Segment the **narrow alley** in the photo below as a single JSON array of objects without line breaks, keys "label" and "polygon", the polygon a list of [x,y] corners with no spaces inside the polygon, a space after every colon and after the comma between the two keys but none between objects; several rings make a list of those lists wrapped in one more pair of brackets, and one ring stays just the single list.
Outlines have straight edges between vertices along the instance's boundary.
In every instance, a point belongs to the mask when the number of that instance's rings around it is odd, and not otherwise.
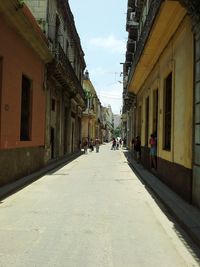
[{"label": "narrow alley", "polygon": [[180,236],[173,222],[169,220],[160,207],[159,203],[141,182],[129,166],[122,149],[114,151],[110,149],[111,145],[107,144],[100,147],[100,153],[92,152],[81,156],[68,164],[48,173],[40,179],[2,201],[0,205],[0,216],[1,220],[0,231],[0,267],[42,267],[46,266],[51,267],[142,267],[185,267],[200,266],[184,242]]}]

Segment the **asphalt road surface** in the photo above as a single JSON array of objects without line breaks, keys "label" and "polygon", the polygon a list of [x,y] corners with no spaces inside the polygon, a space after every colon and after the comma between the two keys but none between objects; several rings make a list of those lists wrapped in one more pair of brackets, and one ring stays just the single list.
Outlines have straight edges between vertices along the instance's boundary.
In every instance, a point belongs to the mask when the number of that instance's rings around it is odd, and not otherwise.
[{"label": "asphalt road surface", "polygon": [[122,150],[110,151],[110,144],[100,146],[100,153],[91,152],[78,158],[65,166],[53,171],[0,203],[0,267],[7,267],[59,267],[185,267],[200,266],[184,238],[180,233],[176,224],[163,213],[159,202],[148,191],[131,169],[128,164]]}]

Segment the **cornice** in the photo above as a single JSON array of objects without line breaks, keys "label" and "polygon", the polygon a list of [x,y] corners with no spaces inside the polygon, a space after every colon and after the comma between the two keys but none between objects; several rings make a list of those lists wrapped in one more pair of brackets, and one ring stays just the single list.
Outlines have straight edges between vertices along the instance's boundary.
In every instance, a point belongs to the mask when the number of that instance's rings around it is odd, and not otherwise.
[{"label": "cornice", "polygon": [[24,4],[20,4],[18,0],[8,0],[6,1],[0,1],[0,15],[1,17],[2,15],[5,20],[23,39],[27,41],[28,45],[35,51],[42,60],[46,63],[50,62],[52,60],[52,56],[50,51],[48,47],[48,43],[46,38],[42,31],[41,30],[32,14],[28,7]]}]

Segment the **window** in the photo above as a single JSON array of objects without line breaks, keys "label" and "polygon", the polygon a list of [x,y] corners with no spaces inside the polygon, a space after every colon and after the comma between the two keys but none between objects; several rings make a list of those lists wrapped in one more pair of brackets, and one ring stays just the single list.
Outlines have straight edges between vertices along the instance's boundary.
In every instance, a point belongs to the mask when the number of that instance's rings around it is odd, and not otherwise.
[{"label": "window", "polygon": [[[4,58],[0,57],[0,102],[1,104],[2,91],[2,87],[3,73],[3,59]],[[0,112],[0,121],[1,119],[1,110]]]},{"label": "window", "polygon": [[3,59],[4,58],[0,57],[0,88],[2,85],[2,79],[3,65]]},{"label": "window", "polygon": [[66,40],[66,54],[68,57],[69,53],[69,42],[70,41]]},{"label": "window", "polygon": [[27,77],[23,75],[22,78],[22,84],[21,103],[21,123],[20,136],[20,140],[22,141],[26,141],[30,140],[31,121],[31,80],[27,78]]},{"label": "window", "polygon": [[141,130],[142,120],[141,122],[142,118],[142,108],[143,107],[139,106],[138,113],[138,128],[137,133],[140,138],[141,138]]},{"label": "window", "polygon": [[52,99],[51,104],[51,110],[55,112],[56,108],[56,100],[54,99]]},{"label": "window", "polygon": [[153,91],[153,131],[154,133],[156,132],[157,134],[158,122],[158,89],[157,89]]},{"label": "window", "polygon": [[0,57],[0,98],[1,96],[2,85],[3,73],[3,59],[4,58]]},{"label": "window", "polygon": [[171,121],[172,103],[172,73],[170,73],[166,78],[164,82],[164,150],[171,150]]},{"label": "window", "polygon": [[56,15],[56,19],[55,32],[55,41],[56,45],[57,45],[59,41],[60,31],[59,33],[60,29],[60,20],[58,16],[59,15]]},{"label": "window", "polygon": [[148,146],[149,132],[149,97],[147,97],[146,100],[146,107],[145,105],[146,109],[145,112],[146,116],[145,127],[145,145]]}]

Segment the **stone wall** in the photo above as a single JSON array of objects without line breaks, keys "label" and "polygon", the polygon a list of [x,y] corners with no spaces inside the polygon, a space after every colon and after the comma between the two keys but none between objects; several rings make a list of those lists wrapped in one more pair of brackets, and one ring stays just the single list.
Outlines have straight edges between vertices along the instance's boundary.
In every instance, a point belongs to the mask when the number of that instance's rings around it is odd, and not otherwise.
[{"label": "stone wall", "polygon": [[30,174],[38,170],[44,166],[44,147],[33,147],[29,148],[25,148],[13,149],[1,150],[0,157],[0,168],[1,170],[0,175],[0,186],[7,184]]}]

